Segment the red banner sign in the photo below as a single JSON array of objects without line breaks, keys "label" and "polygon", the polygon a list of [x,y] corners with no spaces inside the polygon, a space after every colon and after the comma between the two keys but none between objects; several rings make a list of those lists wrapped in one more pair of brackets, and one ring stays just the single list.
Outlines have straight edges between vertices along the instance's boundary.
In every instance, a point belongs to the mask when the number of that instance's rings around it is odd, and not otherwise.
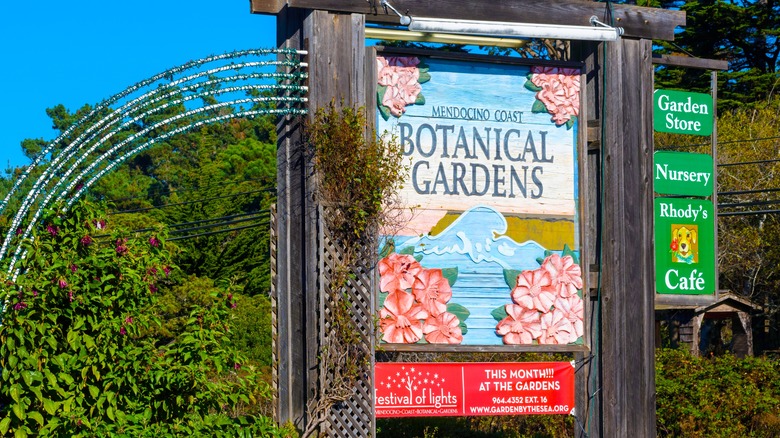
[{"label": "red banner sign", "polygon": [[523,363],[377,363],[375,369],[375,400],[376,418],[424,416],[466,416],[534,414],[570,414],[574,408],[574,365],[569,362],[527,362]]}]

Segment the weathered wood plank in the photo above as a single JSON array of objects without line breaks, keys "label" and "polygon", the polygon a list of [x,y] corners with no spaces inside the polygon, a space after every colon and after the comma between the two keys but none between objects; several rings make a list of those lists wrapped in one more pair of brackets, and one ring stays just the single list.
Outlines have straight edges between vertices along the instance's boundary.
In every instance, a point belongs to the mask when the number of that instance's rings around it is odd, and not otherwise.
[{"label": "weathered wood plank", "polygon": [[[281,422],[291,421],[302,429],[307,422],[306,405],[316,383],[316,361],[318,345],[316,335],[316,308],[307,305],[316,301],[316,214],[310,201],[311,183],[307,178],[311,173],[302,141],[302,120],[297,117],[288,117],[281,118],[277,126],[277,197],[278,201],[277,248],[278,273],[276,286],[278,301],[277,323],[279,332],[277,349],[279,381],[276,400],[277,420]],[[303,10],[284,8],[277,17],[277,45],[284,48],[305,49],[306,40],[302,24],[308,15]]]},{"label": "weathered wood plank", "polygon": [[710,59],[694,58],[683,56],[653,55],[652,63],[662,65],[693,68],[711,70],[729,70],[728,61]]},{"label": "weathered wood plank", "polygon": [[606,78],[606,116],[604,123],[606,141],[601,150],[605,153],[603,200],[604,222],[603,234],[602,293],[602,413],[603,423],[602,436],[655,436],[654,363],[654,298],[652,206],[652,85],[651,41],[624,39],[619,44],[607,44]]},{"label": "weathered wood plank", "polygon": [[[481,2],[470,2],[459,0],[420,1],[416,0],[392,0],[391,4],[400,12],[413,16],[495,21],[547,23],[565,25],[589,25],[589,18],[593,15],[604,18],[606,11],[606,4],[582,0],[550,0],[543,2],[532,0],[506,0],[499,2],[493,2],[488,6]],[[674,27],[685,26],[685,12],[613,3],[612,7],[615,26],[623,27],[627,36],[653,39],[674,40]],[[385,11],[378,0],[285,0],[289,7],[364,14],[368,22],[389,23],[398,24],[398,17],[390,11]],[[280,9],[282,0],[251,0],[251,13],[277,14]]]}]

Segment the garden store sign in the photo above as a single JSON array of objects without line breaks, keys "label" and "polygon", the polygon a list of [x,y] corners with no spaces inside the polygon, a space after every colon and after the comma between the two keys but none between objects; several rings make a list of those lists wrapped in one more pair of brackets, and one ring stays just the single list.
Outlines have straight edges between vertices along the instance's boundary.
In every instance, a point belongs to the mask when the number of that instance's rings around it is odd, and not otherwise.
[{"label": "garden store sign", "polygon": [[574,362],[473,363],[376,363],[375,368],[375,388],[376,418],[383,418],[423,416],[470,416],[538,414],[572,414],[574,407]]},{"label": "garden store sign", "polygon": [[655,131],[662,132],[706,136],[712,134],[713,122],[713,97],[707,94],[666,90],[654,90],[654,109],[653,118]]},{"label": "garden store sign", "polygon": [[396,229],[384,231],[380,246],[378,312],[381,339],[386,348],[395,344],[418,344],[422,351],[430,344],[465,345],[582,345],[583,324],[582,275],[579,263],[579,212],[577,139],[580,90],[580,69],[557,65],[497,64],[475,60],[430,58],[400,54],[380,53],[377,58],[377,132],[395,136],[410,164],[410,173],[400,193],[405,215]]}]

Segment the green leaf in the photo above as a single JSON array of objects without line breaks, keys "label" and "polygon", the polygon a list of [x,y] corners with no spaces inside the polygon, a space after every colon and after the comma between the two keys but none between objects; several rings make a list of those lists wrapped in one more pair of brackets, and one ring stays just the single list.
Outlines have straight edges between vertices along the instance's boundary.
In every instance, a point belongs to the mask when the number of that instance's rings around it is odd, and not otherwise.
[{"label": "green leaf", "polygon": [[533,102],[532,109],[531,108],[532,113],[546,113],[547,109],[545,105],[538,99]]},{"label": "green leaf", "polygon": [[380,293],[378,297],[378,301],[377,306],[378,304],[378,309],[382,309],[386,300],[388,295],[390,295],[387,293]]},{"label": "green leaf", "polygon": [[542,90],[542,88],[537,86],[533,84],[529,77],[527,81],[525,82],[524,87],[528,90],[534,92],[538,92]]},{"label": "green leaf", "polygon": [[461,329],[461,333],[462,335],[466,335],[468,332],[467,325],[463,322],[462,321],[459,325],[460,329]]},{"label": "green leaf", "polygon": [[577,117],[575,116],[571,116],[571,117],[565,124],[567,130],[573,129],[572,128],[577,119]]},{"label": "green leaf", "polygon": [[424,105],[426,102],[425,98],[421,92],[417,97],[414,104],[417,105]]},{"label": "green leaf", "polygon": [[25,438],[28,436],[26,431],[25,428],[20,428],[22,427],[15,429],[14,437],[17,438]]},{"label": "green leaf", "polygon": [[31,411],[33,412],[28,412],[28,417],[31,418],[36,421],[39,425],[39,426],[43,426],[44,422],[44,418],[43,417],[40,413],[36,411]]},{"label": "green leaf", "polygon": [[503,273],[506,284],[508,285],[510,289],[514,289],[517,284],[517,278],[521,273],[523,271],[519,270],[505,269]]},{"label": "green leaf", "polygon": [[454,314],[458,318],[460,322],[466,321],[470,315],[470,311],[465,307],[459,304],[455,303],[448,303],[447,308],[447,312]]},{"label": "green leaf", "polygon": [[564,246],[561,257],[567,256],[571,256],[574,262],[575,263],[579,265],[579,258],[576,252],[571,249],[568,245],[569,244],[564,244]]},{"label": "green leaf", "polygon": [[10,391],[11,398],[16,402],[18,403],[20,400],[20,388],[18,384],[15,384],[11,386]]},{"label": "green leaf", "polygon": [[415,249],[415,247],[413,246],[406,246],[399,251],[399,254],[406,255],[414,255]]},{"label": "green leaf", "polygon": [[427,82],[430,81],[431,77],[431,75],[427,72],[420,71],[419,77],[418,79],[418,83],[422,84]]},{"label": "green leaf", "polygon": [[12,407],[12,409],[15,415],[21,420],[25,420],[26,416],[25,409],[20,403],[14,403]]},{"label": "green leaf", "polygon": [[11,421],[11,417],[6,417],[0,421],[0,435],[6,435],[10,427]]},{"label": "green leaf", "polygon": [[446,268],[442,269],[442,274],[444,278],[448,280],[450,286],[454,285],[458,278],[458,268],[456,267],[454,268]]},{"label": "green leaf", "polygon": [[507,317],[508,317],[508,313],[506,311],[505,306],[501,305],[503,306],[498,307],[491,312],[492,317],[493,316],[495,320],[500,322],[502,320]]},{"label": "green leaf", "polygon": [[59,403],[47,398],[43,398],[43,404],[44,408],[49,415],[54,416],[56,413]]},{"label": "green leaf", "polygon": [[106,411],[107,414],[109,418],[113,421],[115,421],[114,411],[112,407],[110,406],[109,406]]},{"label": "green leaf", "polygon": [[31,371],[27,370],[21,373],[23,379],[25,383],[28,387],[32,385],[32,376]]},{"label": "green leaf", "polygon": [[378,107],[380,114],[386,122],[387,121],[388,121],[392,115],[389,108],[383,105],[379,104]]},{"label": "green leaf", "polygon": [[99,390],[96,386],[92,385],[88,385],[88,387],[89,391],[93,398],[97,398],[99,394]]}]

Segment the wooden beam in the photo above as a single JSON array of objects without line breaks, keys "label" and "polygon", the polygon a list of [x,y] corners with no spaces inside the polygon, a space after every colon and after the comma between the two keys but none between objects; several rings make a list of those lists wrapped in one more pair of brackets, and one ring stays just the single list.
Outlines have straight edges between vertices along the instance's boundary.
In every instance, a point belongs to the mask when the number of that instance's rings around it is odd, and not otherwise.
[{"label": "wooden beam", "polygon": [[719,70],[724,71],[729,69],[728,61],[709,59],[695,58],[684,56],[653,55],[653,64],[665,65],[679,67],[684,67],[709,70]]},{"label": "wooden beam", "polygon": [[[550,0],[543,2],[535,0],[506,0],[490,3],[475,1],[451,0],[424,1],[418,0],[391,0],[391,4],[400,12],[411,16],[434,17],[445,19],[459,19],[576,25],[588,26],[590,17],[595,15],[601,19],[605,18],[606,4],[583,0]],[[686,12],[621,4],[611,4],[615,26],[624,28],[626,37],[668,40],[674,40],[674,31],[677,26],[686,26]],[[379,0],[250,0],[251,12],[263,14],[277,14],[284,5],[294,8],[301,8],[337,12],[365,14],[368,22],[398,24],[398,16],[381,8]]]}]

